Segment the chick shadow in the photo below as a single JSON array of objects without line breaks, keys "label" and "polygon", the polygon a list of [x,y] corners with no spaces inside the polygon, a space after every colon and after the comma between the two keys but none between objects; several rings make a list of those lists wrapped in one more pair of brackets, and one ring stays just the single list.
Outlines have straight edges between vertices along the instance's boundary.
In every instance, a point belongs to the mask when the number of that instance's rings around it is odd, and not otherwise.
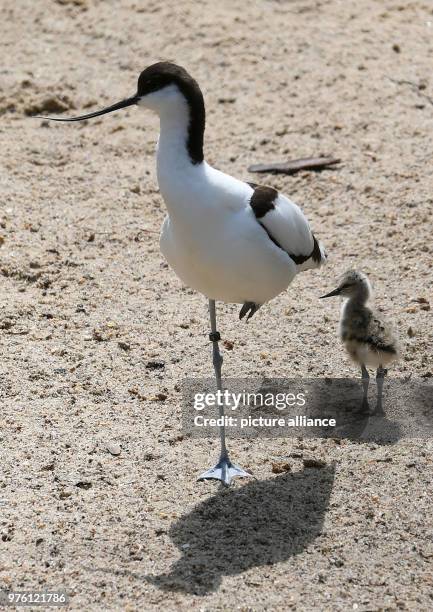
[{"label": "chick shadow", "polygon": [[174,523],[169,532],[170,537],[182,553],[181,557],[172,567],[168,573],[145,578],[162,590],[178,591],[202,596],[218,589],[224,576],[238,575],[251,568],[272,565],[288,559],[302,552],[321,533],[334,481],[335,464],[321,469],[308,468],[296,473],[287,473],[268,480],[252,481],[239,488],[221,489],[214,495],[198,505],[191,512]]},{"label": "chick shadow", "polygon": [[375,443],[382,446],[395,444],[403,437],[403,433],[399,423],[388,417],[383,407],[382,399],[377,397],[373,401],[363,398],[351,404],[346,402],[343,404],[339,402],[335,402],[333,407],[334,413],[338,415],[338,424],[333,433],[333,437],[344,439],[363,444],[368,443]]},{"label": "chick shadow", "polygon": [[[288,385],[286,380],[271,379],[263,383],[259,391],[264,396],[271,394],[275,397],[295,388],[295,393],[302,390],[308,394],[308,405],[302,410],[310,418],[328,417],[335,420],[336,426],[331,428],[316,427],[312,428],[298,427],[282,432],[293,437],[312,438],[332,438],[347,439],[353,442],[366,443],[374,442],[381,445],[395,444],[403,435],[402,428],[397,420],[388,417],[383,407],[384,398],[379,399],[379,395],[372,401],[365,398],[361,382],[357,379],[305,379],[301,381],[295,380]],[[270,407],[259,406],[257,411],[264,416],[274,416],[279,412]],[[281,430],[274,429],[271,433],[277,436],[281,435]],[[293,417],[299,412],[299,408],[293,408]]]},{"label": "chick shadow", "polygon": [[317,414],[329,414],[335,418],[337,425],[332,431],[321,430],[321,437],[345,438],[358,443],[375,443],[379,445],[392,445],[401,440],[414,438],[429,439],[433,438],[433,384],[424,380],[409,378],[386,379],[383,391],[379,389],[378,385],[373,383],[369,396],[370,402],[364,397],[360,401],[361,387],[358,380],[333,379],[326,381],[315,382],[310,389],[317,401],[314,407]]}]

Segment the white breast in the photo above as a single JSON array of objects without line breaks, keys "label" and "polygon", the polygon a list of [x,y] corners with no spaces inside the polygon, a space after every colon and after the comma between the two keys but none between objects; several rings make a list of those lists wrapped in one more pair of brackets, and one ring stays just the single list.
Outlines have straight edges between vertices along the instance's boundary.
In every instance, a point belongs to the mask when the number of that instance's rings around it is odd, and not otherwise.
[{"label": "white breast", "polygon": [[[247,301],[263,304],[285,290],[296,274],[296,267],[287,255],[270,240],[266,232],[258,223],[249,205],[251,191],[248,186],[203,164],[201,171],[206,175],[202,188],[194,189],[188,194],[184,191],[175,197],[171,189],[160,188],[166,199],[169,214],[163,226],[161,237],[161,249],[169,264],[185,283],[212,299],[240,303]],[[177,201],[171,203],[171,196]]]},{"label": "white breast", "polygon": [[164,223],[161,236],[161,249],[169,264],[185,284],[202,293],[209,298],[226,302],[254,302],[261,305],[285,290],[296,274],[296,267],[287,255],[272,243],[265,231],[257,222],[249,205],[247,188],[243,193],[228,193],[227,184],[220,191],[216,185],[203,191],[199,200],[194,202],[180,220],[179,214],[169,215]]},{"label": "white breast", "polygon": [[[187,136],[187,109],[180,104],[176,111],[161,119],[161,128],[157,156],[157,172],[159,187],[168,211],[168,217],[163,225],[160,244],[161,249],[169,264],[184,283],[211,299],[241,303],[248,301],[262,304],[285,290],[299,270],[286,253],[272,242],[264,228],[257,222],[249,202],[253,191],[249,185],[211,167],[205,162],[196,165],[192,164],[185,147]],[[286,218],[286,225],[291,223]]]}]

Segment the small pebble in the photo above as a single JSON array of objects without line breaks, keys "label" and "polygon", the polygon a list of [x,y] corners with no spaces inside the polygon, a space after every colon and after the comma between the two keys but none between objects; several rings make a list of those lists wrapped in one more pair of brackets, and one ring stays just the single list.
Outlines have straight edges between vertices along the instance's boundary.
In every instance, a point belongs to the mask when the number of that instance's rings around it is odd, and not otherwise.
[{"label": "small pebble", "polygon": [[153,360],[147,362],[145,367],[148,369],[152,370],[163,369],[165,368],[165,362],[163,361],[153,361]]},{"label": "small pebble", "polygon": [[109,441],[106,445],[106,449],[111,455],[116,456],[120,455],[121,453],[121,446],[117,443]]},{"label": "small pebble", "polygon": [[100,331],[95,329],[94,331],[93,329],[92,339],[98,342],[101,342],[105,340],[105,339]]},{"label": "small pebble", "polygon": [[64,490],[59,493],[59,498],[62,499],[66,499],[70,497],[71,497],[72,493],[70,490]]},{"label": "small pebble", "polygon": [[277,474],[283,473],[291,471],[291,467],[289,463],[285,462],[275,462],[273,463],[272,464],[272,473]]},{"label": "small pebble", "polygon": [[327,466],[325,461],[312,458],[305,458],[304,457],[303,462],[304,467],[308,468],[312,468],[321,469]]},{"label": "small pebble", "polygon": [[79,481],[75,483],[75,486],[79,488],[84,489],[86,490],[91,488],[92,487],[92,483],[88,481]]},{"label": "small pebble", "polygon": [[127,342],[121,341],[118,342],[118,347],[125,351],[129,351],[131,347],[130,346]]}]

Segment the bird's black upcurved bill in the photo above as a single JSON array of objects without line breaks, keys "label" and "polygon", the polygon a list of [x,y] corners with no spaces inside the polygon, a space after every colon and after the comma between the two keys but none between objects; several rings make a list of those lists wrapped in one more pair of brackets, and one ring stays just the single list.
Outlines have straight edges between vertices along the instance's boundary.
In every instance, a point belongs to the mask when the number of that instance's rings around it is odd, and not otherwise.
[{"label": "bird's black upcurved bill", "polygon": [[342,289],[338,288],[334,290],[322,296],[321,295],[319,299],[327,298],[339,295]]},{"label": "bird's black upcurved bill", "polygon": [[85,120],[118,110],[138,103],[139,98],[138,96],[134,96],[123,100],[110,106],[98,111],[93,112],[88,114],[70,118],[55,117],[39,116],[35,116],[35,118],[40,118],[54,121],[65,122],[71,122]]}]

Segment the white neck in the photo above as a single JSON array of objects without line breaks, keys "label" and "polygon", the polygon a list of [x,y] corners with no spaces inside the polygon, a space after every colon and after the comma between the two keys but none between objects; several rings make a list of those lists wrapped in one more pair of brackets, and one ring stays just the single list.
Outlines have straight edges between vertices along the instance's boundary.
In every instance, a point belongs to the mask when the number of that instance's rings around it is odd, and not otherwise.
[{"label": "white neck", "polygon": [[187,147],[189,116],[189,109],[186,101],[183,97],[159,111],[160,121],[160,134],[157,149],[157,177],[160,190],[170,213],[173,212],[171,203],[183,200],[182,195],[187,189],[190,194],[199,178],[203,173],[203,163],[193,165]]},{"label": "white neck", "polygon": [[184,167],[188,165],[192,165],[187,148],[188,129],[189,119],[189,111],[187,103],[182,99],[177,102],[174,108],[164,109],[160,114],[160,133],[157,151],[157,162],[158,172],[164,172],[168,167],[172,170],[178,167]]}]

